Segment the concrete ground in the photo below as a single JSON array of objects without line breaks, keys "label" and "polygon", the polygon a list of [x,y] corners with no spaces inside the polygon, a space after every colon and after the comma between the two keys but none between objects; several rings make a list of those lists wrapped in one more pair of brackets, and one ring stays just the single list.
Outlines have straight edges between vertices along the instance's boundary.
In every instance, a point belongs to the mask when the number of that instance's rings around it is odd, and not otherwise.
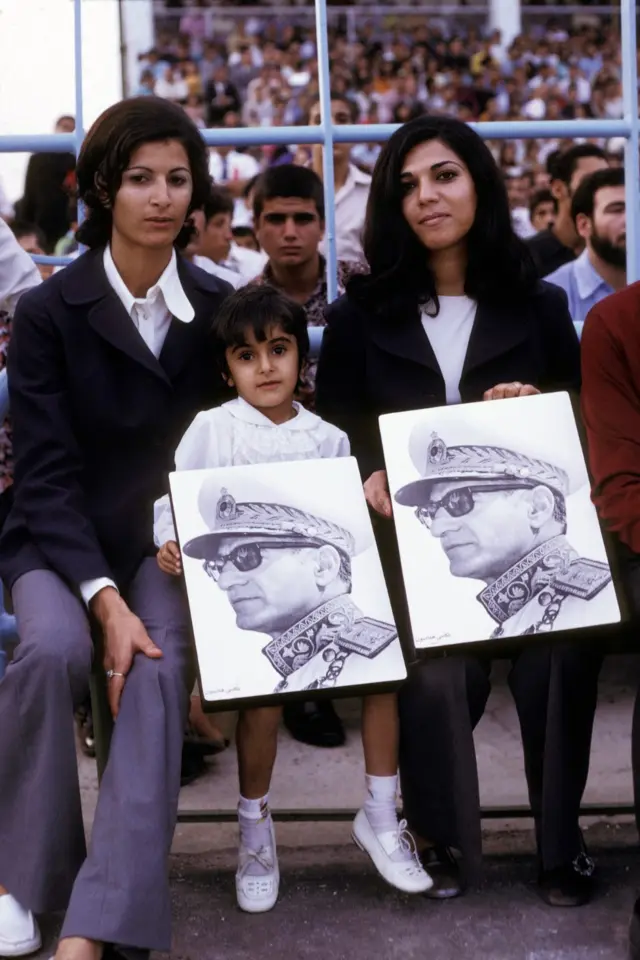
[{"label": "concrete ground", "polygon": [[[534,885],[535,867],[530,820],[485,822],[486,878],[482,888],[454,901],[438,903],[403,896],[384,886],[365,858],[350,842],[350,824],[277,824],[282,881],[280,902],[271,914],[252,917],[240,913],[235,905],[234,886],[236,828],[232,824],[178,826],[170,862],[174,918],[173,960],[247,960],[276,956],[281,960],[410,960],[430,957],[437,960],[625,960],[627,928],[636,888],[640,888],[640,861],[634,824],[628,819],[585,821],[587,843],[598,859],[600,881],[598,894],[592,905],[576,910],[551,910],[537,898]],[[283,732],[272,794],[273,809],[323,806],[357,808],[362,795],[362,762],[355,702],[339,703],[349,733],[346,747],[328,752],[301,746]],[[587,803],[631,802],[629,731],[638,664],[631,658],[610,658],[603,671]],[[503,665],[498,665],[492,697],[476,735],[483,806],[526,804],[522,754],[515,711],[506,685]],[[183,790],[181,806],[193,809],[233,808],[237,800],[234,751],[232,747],[213,761],[207,776]],[[97,792],[94,763],[79,759],[86,821],[90,831]],[[52,917],[43,924],[46,943],[39,957],[49,957],[60,922]],[[225,714],[219,722],[231,732],[234,717]]]}]

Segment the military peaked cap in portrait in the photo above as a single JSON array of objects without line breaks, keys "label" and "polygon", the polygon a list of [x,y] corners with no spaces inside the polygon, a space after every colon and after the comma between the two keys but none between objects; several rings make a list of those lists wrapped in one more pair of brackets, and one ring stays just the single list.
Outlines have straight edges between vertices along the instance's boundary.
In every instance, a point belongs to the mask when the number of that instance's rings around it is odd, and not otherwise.
[{"label": "military peaked cap in portrait", "polygon": [[[410,436],[409,453],[420,478],[400,488],[395,494],[396,503],[409,506],[418,506],[428,499],[433,484],[446,482],[501,483],[520,484],[524,487],[543,485],[565,498],[589,482],[577,434],[576,443],[564,442],[550,422],[545,438],[527,436],[526,421],[519,428],[501,431],[499,425],[485,426],[460,413],[456,418],[447,418],[439,429],[433,417],[415,424]],[[510,402],[501,399],[500,404]]]},{"label": "military peaked cap in portrait", "polygon": [[[310,546],[331,545],[349,558],[356,556],[374,543],[371,529],[365,523],[329,492],[324,503],[317,492],[295,491],[249,479],[245,475],[234,478],[232,473],[223,484],[218,477],[205,478],[198,499],[199,510],[209,532],[192,539],[184,546],[185,555],[198,559],[212,559],[217,555],[221,541],[225,538],[270,539],[308,541]],[[363,519],[368,521],[368,516],[363,511]]]}]

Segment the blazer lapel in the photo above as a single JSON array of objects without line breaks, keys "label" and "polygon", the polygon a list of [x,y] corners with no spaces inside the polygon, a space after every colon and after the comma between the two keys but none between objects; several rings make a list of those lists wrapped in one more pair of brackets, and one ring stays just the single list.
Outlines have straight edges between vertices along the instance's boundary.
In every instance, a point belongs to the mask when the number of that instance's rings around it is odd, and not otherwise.
[{"label": "blazer lapel", "polygon": [[472,370],[483,365],[501,355],[507,354],[527,338],[528,306],[524,303],[516,305],[479,304],[471,334],[463,367],[461,380]]},{"label": "blazer lapel", "polygon": [[132,319],[128,315],[116,293],[112,291],[95,303],[89,311],[88,320],[93,329],[104,339],[117,349],[128,355],[132,359],[166,381],[168,381],[167,375],[160,363],[155,357],[140,335]]},{"label": "blazer lapel", "polygon": [[417,310],[409,317],[400,318],[386,313],[382,316],[377,316],[371,320],[371,326],[372,338],[380,348],[403,359],[419,363],[429,368],[441,377],[441,372],[433,349],[420,320],[420,314]]},{"label": "blazer lapel", "polygon": [[[174,317],[173,318],[159,358],[163,369],[171,380],[175,379],[193,355],[196,342],[201,350],[203,322],[212,324],[216,306],[220,301],[222,291],[216,288],[215,277],[205,274],[203,279],[210,284],[206,288],[201,285],[184,260],[178,257],[178,272],[183,289],[194,309],[195,315],[192,321],[185,323]],[[195,337],[195,330],[200,330],[200,337]],[[212,378],[217,375],[212,370]]]},{"label": "blazer lapel", "polygon": [[87,322],[101,338],[167,382],[168,377],[141,337],[132,319],[128,315],[121,301],[108,282],[104,268],[102,247],[84,253],[64,270],[61,279],[61,293],[66,302],[71,305],[88,307]]}]

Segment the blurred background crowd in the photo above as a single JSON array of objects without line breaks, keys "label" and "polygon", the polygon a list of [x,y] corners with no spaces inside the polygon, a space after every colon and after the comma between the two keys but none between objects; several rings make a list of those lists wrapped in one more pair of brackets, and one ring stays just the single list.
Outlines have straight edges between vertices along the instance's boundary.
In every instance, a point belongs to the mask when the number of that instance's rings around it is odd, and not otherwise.
[{"label": "blurred background crowd", "polygon": [[[582,15],[544,17],[544,9],[511,44],[474,17],[401,13],[367,14],[367,5],[359,5],[355,17],[343,6],[329,10],[332,92],[344,98],[343,109],[334,110],[334,123],[400,123],[422,112],[453,115],[464,120],[494,121],[620,118],[623,112],[619,27],[615,19],[589,14],[590,4],[582,3]],[[216,4],[215,20],[206,0],[196,4],[170,0],[156,5],[156,40],[153,48],[140,55],[138,95],[160,96],[178,102],[201,128],[256,126],[295,126],[319,121],[317,51],[313,7],[290,6],[288,16],[277,16],[268,4],[258,16],[253,5],[244,17],[239,15],[240,4]],[[68,254],[73,248],[73,159],[72,155],[33,157],[22,200],[15,207],[0,198],[0,215],[15,222],[28,248]],[[490,144],[506,179],[517,232],[526,238],[547,226],[553,217],[553,198],[548,191],[555,155],[581,138],[570,140],[500,140]],[[313,166],[312,148],[293,144],[285,146],[221,148],[210,153],[213,180],[227,188],[234,202],[231,223],[241,245],[258,245],[251,233],[252,213],[247,188],[258,173],[275,164],[294,162]],[[379,143],[363,142],[350,148],[349,162],[369,175],[381,148]],[[593,141],[607,153],[611,164],[622,163],[623,139]],[[73,118],[61,118],[61,131],[72,130]]]}]

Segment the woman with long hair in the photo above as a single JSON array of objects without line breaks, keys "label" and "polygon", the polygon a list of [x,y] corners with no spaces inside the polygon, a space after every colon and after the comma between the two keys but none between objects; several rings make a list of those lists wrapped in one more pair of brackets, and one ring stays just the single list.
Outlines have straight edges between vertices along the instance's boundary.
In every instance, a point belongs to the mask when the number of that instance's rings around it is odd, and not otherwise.
[{"label": "woman with long hair", "polygon": [[[8,361],[15,458],[13,504],[0,536],[0,576],[11,594],[21,642],[0,686],[0,955],[17,957],[37,950],[41,940],[34,914],[67,909],[57,960],[99,960],[106,947],[164,951],[170,949],[170,906],[167,860],[176,820],[183,737],[193,679],[186,602],[179,584],[157,568],[153,538],[153,502],[164,492],[177,441],[195,414],[220,398],[210,334],[211,320],[231,287],[177,257],[175,246],[189,241],[191,212],[203,206],[210,190],[207,150],[197,129],[179,106],[146,96],[112,105],[94,124],[84,142],[77,165],[78,194],[88,214],[76,238],[90,250],[19,301]],[[117,719],[94,822],[90,853],[86,853],[74,743],[73,710],[86,698],[96,635],[100,640],[112,712]]]},{"label": "woman with long hair", "polygon": [[[419,117],[397,130],[383,149],[372,177],[363,247],[371,273],[351,280],[346,295],[329,308],[317,379],[317,410],[348,433],[361,468],[367,499],[376,516],[380,542],[399,626],[407,628],[405,603],[391,518],[391,504],[377,422],[379,415],[390,412],[580,388],[579,346],[562,291],[538,280],[527,249],[513,231],[503,178],[485,142],[468,126],[451,118]],[[448,848],[461,849],[468,878],[474,876],[480,861],[481,843],[477,772],[472,732],[483,713],[489,693],[490,658],[447,650],[447,655],[415,666],[400,695],[400,766],[404,811],[435,882],[427,897],[455,896],[463,889],[459,869]],[[577,822],[588,767],[599,658],[573,646],[552,648],[541,641],[512,657],[510,680],[520,719],[530,797],[537,828],[541,895],[551,904],[576,905],[589,898],[592,866],[586,855]]]}]

